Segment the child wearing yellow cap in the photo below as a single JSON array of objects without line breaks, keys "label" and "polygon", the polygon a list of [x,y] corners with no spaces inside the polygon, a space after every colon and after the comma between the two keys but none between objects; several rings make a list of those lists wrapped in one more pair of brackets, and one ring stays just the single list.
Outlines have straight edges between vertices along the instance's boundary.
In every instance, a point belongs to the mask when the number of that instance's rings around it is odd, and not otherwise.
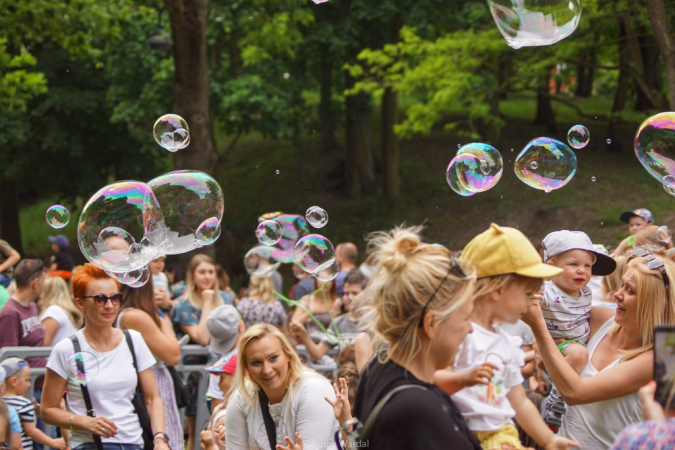
[{"label": "child wearing yellow cap", "polygon": [[524,354],[515,339],[494,325],[495,320],[515,323],[530,305],[533,297],[538,296],[543,280],[559,274],[561,269],[543,263],[537,251],[520,231],[492,224],[488,230],[475,237],[463,250],[462,259],[474,266],[478,280],[476,284],[472,317],[473,332],[466,337],[459,350],[452,368],[435,372],[434,383],[451,395],[471,430],[475,434],[484,450],[523,449],[513,419],[517,418],[519,424],[538,444],[548,450],[578,446],[573,441],[557,436],[547,427],[534,404],[526,397],[520,368],[524,363]]}]

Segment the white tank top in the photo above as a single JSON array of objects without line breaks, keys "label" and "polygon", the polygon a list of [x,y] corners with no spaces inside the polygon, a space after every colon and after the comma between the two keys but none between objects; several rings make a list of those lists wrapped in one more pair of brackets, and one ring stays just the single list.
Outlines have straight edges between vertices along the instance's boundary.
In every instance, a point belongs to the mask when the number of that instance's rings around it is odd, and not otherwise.
[{"label": "white tank top", "polygon": [[[618,435],[627,425],[642,421],[641,408],[637,392],[620,397],[583,405],[568,406],[559,434],[580,443],[579,450],[604,450],[610,448]],[[588,343],[589,361],[584,369],[580,374],[581,379],[591,377],[598,373],[591,363],[592,357],[597,347],[607,334],[614,323],[614,318],[605,322]],[[611,369],[623,361],[619,358],[602,370]]]}]

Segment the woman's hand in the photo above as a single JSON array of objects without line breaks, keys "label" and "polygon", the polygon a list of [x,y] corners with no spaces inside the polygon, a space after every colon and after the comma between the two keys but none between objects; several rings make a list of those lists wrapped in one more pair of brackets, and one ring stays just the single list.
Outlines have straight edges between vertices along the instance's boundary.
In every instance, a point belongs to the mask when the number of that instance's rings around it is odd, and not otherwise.
[{"label": "woman's hand", "polygon": [[154,443],[154,450],[170,450],[168,443],[166,440],[158,438],[154,440],[153,445]]},{"label": "woman's hand", "polygon": [[542,291],[529,295],[530,302],[527,309],[523,314],[521,318],[526,324],[532,327],[540,321],[544,321],[541,309],[541,303],[543,299],[543,295]]},{"label": "woman's hand", "polygon": [[482,364],[469,371],[464,372],[462,379],[462,384],[466,387],[470,387],[474,386],[478,384],[482,384],[486,385],[490,383],[494,375],[494,371],[499,369],[494,363],[486,362]]},{"label": "woman's hand", "polygon": [[207,449],[211,448],[214,444],[213,438],[213,434],[210,429],[207,429],[200,432],[200,441],[204,446]]},{"label": "woman's hand", "polygon": [[213,431],[215,435],[216,440],[221,441],[224,443],[226,442],[225,426],[223,423],[218,423]]},{"label": "woman's hand", "polygon": [[296,432],[295,434],[297,441],[297,443],[293,443],[293,442],[290,437],[286,437],[285,439],[288,445],[289,446],[285,446],[277,445],[276,448],[278,450],[302,450],[303,446],[302,441],[300,434]]},{"label": "woman's hand", "polygon": [[161,308],[166,310],[172,306],[171,300],[169,292],[161,288],[154,291],[154,299],[156,304]]},{"label": "woman's hand", "polygon": [[84,428],[93,434],[95,434],[105,438],[111,438],[117,435],[117,428],[113,421],[105,417],[89,417],[87,416],[84,424]]},{"label": "woman's hand", "polygon": [[290,331],[294,337],[299,342],[304,342],[305,338],[309,336],[307,330],[303,324],[297,321],[291,321],[289,324]]},{"label": "woman's hand", "polygon": [[336,397],[335,402],[326,397],[325,400],[333,407],[335,416],[341,428],[345,422],[346,422],[352,418],[350,404],[348,398],[348,386],[345,378],[339,378],[340,390],[335,382],[333,386]]},{"label": "woman's hand", "polygon": [[204,303],[209,302],[214,302],[216,293],[214,290],[210,289],[206,289],[201,292],[201,294],[202,298],[204,302]]},{"label": "woman's hand", "polygon": [[571,447],[578,447],[579,444],[569,439],[562,437],[553,435],[555,436],[545,445],[545,450],[565,450]]},{"label": "woman's hand", "polygon": [[646,385],[638,390],[638,394],[642,407],[643,420],[661,420],[666,417],[664,409],[654,398],[656,387],[656,381],[651,381]]}]

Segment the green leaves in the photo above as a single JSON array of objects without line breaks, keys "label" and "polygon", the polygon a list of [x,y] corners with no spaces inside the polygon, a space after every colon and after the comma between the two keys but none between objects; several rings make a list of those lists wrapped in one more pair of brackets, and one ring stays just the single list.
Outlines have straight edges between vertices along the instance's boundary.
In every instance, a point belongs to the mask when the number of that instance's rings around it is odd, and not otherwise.
[{"label": "green leaves", "polygon": [[12,111],[16,110],[25,111],[27,107],[27,102],[37,96],[41,95],[47,91],[47,81],[43,74],[39,73],[33,73],[28,70],[36,64],[36,58],[28,52],[25,48],[21,48],[17,55],[12,55],[7,52],[7,39],[0,38],[0,111]]}]

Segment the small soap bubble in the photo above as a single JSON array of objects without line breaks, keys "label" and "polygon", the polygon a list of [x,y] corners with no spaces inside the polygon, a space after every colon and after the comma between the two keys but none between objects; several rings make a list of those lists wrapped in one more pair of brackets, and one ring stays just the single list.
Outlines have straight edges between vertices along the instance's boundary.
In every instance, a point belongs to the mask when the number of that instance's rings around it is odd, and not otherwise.
[{"label": "small soap bubble", "polygon": [[675,176],[673,175],[667,175],[663,177],[663,184],[671,188],[675,188]]},{"label": "small soap bubble", "polygon": [[326,282],[333,280],[336,278],[340,271],[340,265],[337,260],[333,260],[333,263],[327,267],[319,271],[317,271],[312,275],[316,278],[321,281]]},{"label": "small soap bubble", "polygon": [[664,185],[667,185],[667,181],[663,179],[668,176],[675,176],[675,112],[665,112],[654,115],[643,122],[637,131],[634,142],[634,149],[636,156],[647,172]]},{"label": "small soap bubble", "polygon": [[98,359],[91,352],[77,352],[69,357],[66,362],[66,370],[69,380],[79,385],[86,385],[94,380],[98,376],[100,368]]},{"label": "small soap bubble", "polygon": [[280,172],[281,171],[277,169],[275,172],[277,173],[275,174],[279,174]]},{"label": "small soap bubble", "polygon": [[50,227],[57,229],[60,229],[66,226],[69,222],[70,218],[70,214],[67,208],[61,205],[56,204],[52,206],[47,209],[46,214],[46,220]]},{"label": "small soap bubble", "polygon": [[[457,153],[458,158],[455,164],[458,178],[465,187],[471,192],[484,192],[490,189],[496,185],[500,179],[503,173],[503,161],[501,155],[498,150],[491,146],[483,143],[471,143],[463,146]],[[465,157],[470,155],[470,159]]]},{"label": "small soap bubble", "polygon": [[610,139],[608,139],[606,140],[607,144],[611,144],[612,142],[612,140]]},{"label": "small soap bubble", "polygon": [[99,235],[98,240],[98,245],[103,259],[111,263],[117,263],[127,261],[129,253],[135,243],[135,241],[132,235],[126,231],[118,227],[111,226],[103,229]]},{"label": "small soap bubble", "polygon": [[134,275],[138,273],[138,278],[134,281],[126,283],[129,287],[134,288],[139,288],[145,285],[151,279],[152,273],[148,266],[146,266],[142,269],[134,272]]},{"label": "small soap bubble", "polygon": [[489,7],[493,18],[499,30],[505,39],[508,45],[516,49],[527,46],[541,46],[554,44],[572,34],[577,27],[581,14],[581,5],[579,0],[488,0]]},{"label": "small soap bubble", "polygon": [[195,244],[199,247],[201,247],[212,244],[216,240],[220,233],[220,223],[219,219],[215,217],[211,217],[202,222],[197,229],[195,233]]},{"label": "small soap bubble", "polygon": [[540,137],[529,142],[517,157],[514,166],[515,172],[519,179],[533,188],[543,190],[547,193],[564,186],[573,178],[577,168],[577,158],[573,151],[561,142],[550,138]]},{"label": "small soap bubble", "polygon": [[186,121],[181,117],[175,114],[166,114],[157,119],[153,127],[153,136],[158,144],[170,152],[174,152],[183,148],[189,144],[189,129]]},{"label": "small soap bubble", "polygon": [[324,227],[328,222],[328,215],[326,211],[320,207],[316,206],[311,206],[306,212],[306,218],[308,223],[313,227],[318,229]]},{"label": "small soap bubble", "polygon": [[594,176],[592,176],[591,179],[592,182],[595,182],[596,181],[596,177]]},{"label": "small soap bubble", "polygon": [[663,186],[664,190],[669,194],[675,196],[675,187],[671,187],[664,183]]},{"label": "small soap bubble", "polygon": [[260,244],[268,246],[272,246],[276,244],[281,239],[282,235],[282,229],[280,225],[276,221],[272,220],[267,220],[260,223],[259,224],[256,230],[256,235]]},{"label": "small soap bubble", "polygon": [[461,148],[461,144],[457,144],[457,148],[460,149]]},{"label": "small soap bubble", "polygon": [[284,79],[288,79],[290,78],[290,74],[288,73],[284,73],[283,77]]},{"label": "small soap bubble", "polygon": [[458,172],[458,167],[465,163],[472,164],[475,162],[475,157],[471,155],[458,155],[451,160],[446,172],[446,179],[449,186],[458,194],[465,197],[471,196],[477,193],[473,191],[470,191],[462,179],[460,179]]},{"label": "small soap bubble", "polygon": [[670,242],[670,241],[672,237],[672,233],[669,227],[667,226],[661,226],[656,230],[656,235],[657,239],[661,242],[666,243]]},{"label": "small soap bubble", "polygon": [[294,263],[294,255],[295,245],[300,238],[310,234],[309,227],[306,220],[302,215],[294,214],[285,214],[281,212],[273,212],[264,214],[258,218],[258,223],[268,220],[273,220],[281,226],[282,232],[282,237],[274,246],[275,251],[274,255],[274,259],[282,263]]},{"label": "small soap bubble", "polygon": [[333,262],[335,258],[335,252],[332,243],[326,238],[317,234],[310,234],[299,239],[295,247],[294,258],[294,262],[302,269],[311,274],[328,268]]},{"label": "small soap bubble", "polygon": [[581,125],[575,125],[569,129],[568,134],[568,144],[575,149],[580,149],[585,147],[589,143],[590,139],[590,132],[585,126]]},{"label": "small soap bubble", "polygon": [[134,270],[134,271],[118,273],[109,271],[105,271],[110,277],[115,279],[122,284],[129,285],[139,280],[143,272],[143,269]]},{"label": "small soap bubble", "polygon": [[276,254],[277,250],[273,247],[267,246],[257,246],[247,252],[244,258],[244,264],[247,271],[251,276],[260,277],[268,277],[280,266],[281,262],[277,261],[272,263],[272,261],[277,259]]},{"label": "small soap bubble", "polygon": [[329,0],[311,0],[316,4],[320,4],[325,3]]}]

